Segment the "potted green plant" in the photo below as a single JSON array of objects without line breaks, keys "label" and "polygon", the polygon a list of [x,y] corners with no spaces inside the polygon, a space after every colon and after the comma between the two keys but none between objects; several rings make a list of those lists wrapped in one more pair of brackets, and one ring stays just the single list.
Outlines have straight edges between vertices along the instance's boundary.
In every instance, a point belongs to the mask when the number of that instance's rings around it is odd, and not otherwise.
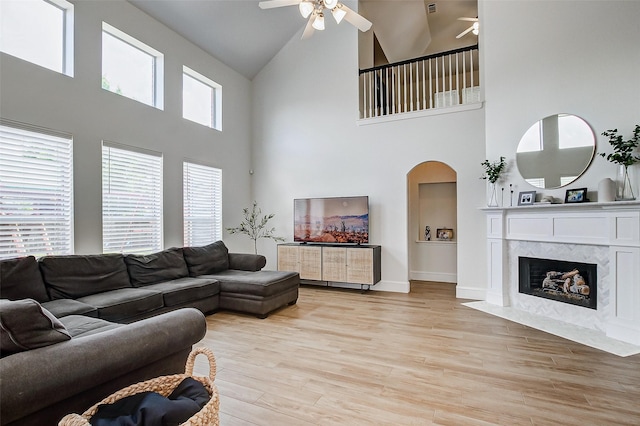
[{"label": "potted green plant", "polygon": [[618,175],[616,181],[616,200],[635,200],[635,194],[629,168],[640,161],[640,156],[634,154],[640,144],[640,125],[636,125],[630,140],[624,140],[622,135],[618,134],[618,129],[607,130],[601,134],[609,138],[609,143],[613,148],[614,152],[608,154],[603,152],[598,154],[610,162],[618,165]]},{"label": "potted green plant", "polygon": [[501,156],[500,159],[493,162],[486,160],[481,163],[484,169],[484,175],[480,178],[489,180],[490,184],[488,202],[489,207],[498,207],[496,188],[496,183],[500,178],[502,173],[505,171],[506,167],[505,157]]},{"label": "potted green plant", "polygon": [[244,208],[243,211],[244,218],[238,227],[226,228],[227,231],[231,234],[239,233],[248,235],[254,242],[254,251],[257,255],[257,241],[262,238],[272,239],[277,242],[284,242],[286,239],[274,235],[275,231],[274,227],[268,228],[267,226],[268,222],[276,215],[274,214],[262,215],[261,209],[258,206],[258,202],[254,200],[251,210],[248,208]]}]

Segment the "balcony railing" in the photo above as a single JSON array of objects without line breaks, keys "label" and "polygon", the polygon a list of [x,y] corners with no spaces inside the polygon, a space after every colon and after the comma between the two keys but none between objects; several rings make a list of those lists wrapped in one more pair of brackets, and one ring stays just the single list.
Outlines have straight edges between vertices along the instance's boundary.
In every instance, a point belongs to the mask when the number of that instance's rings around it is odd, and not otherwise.
[{"label": "balcony railing", "polygon": [[479,70],[478,63],[478,45],[468,47],[437,54],[391,64],[360,70],[360,118],[372,118],[480,102]]}]

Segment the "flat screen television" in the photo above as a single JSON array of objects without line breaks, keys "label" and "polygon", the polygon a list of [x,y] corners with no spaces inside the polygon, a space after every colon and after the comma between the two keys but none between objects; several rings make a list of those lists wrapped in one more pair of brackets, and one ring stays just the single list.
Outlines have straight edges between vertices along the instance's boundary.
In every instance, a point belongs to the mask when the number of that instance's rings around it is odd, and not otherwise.
[{"label": "flat screen television", "polygon": [[365,244],[369,242],[369,211],[368,196],[357,196],[353,197],[311,198],[294,199],[294,241],[304,243],[343,244]]}]

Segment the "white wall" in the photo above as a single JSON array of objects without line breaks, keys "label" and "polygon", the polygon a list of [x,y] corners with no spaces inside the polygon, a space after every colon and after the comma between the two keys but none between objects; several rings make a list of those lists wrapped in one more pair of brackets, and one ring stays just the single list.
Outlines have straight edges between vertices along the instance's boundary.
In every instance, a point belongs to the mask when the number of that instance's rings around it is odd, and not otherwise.
[{"label": "white wall", "polygon": [[[510,171],[507,182],[515,184],[516,192],[535,190],[564,200],[565,189],[547,190],[534,188],[520,178],[515,165],[515,151],[521,137],[534,122],[552,114],[567,113],[578,115],[589,123],[597,137],[596,152],[612,152],[607,139],[600,134],[607,129],[618,128],[626,138],[630,138],[635,124],[640,124],[640,35],[640,1],[516,1],[480,0],[482,24],[482,50],[484,57],[487,157],[493,160],[503,155],[510,161]],[[597,155],[584,175],[567,188],[587,187],[592,200],[601,178],[609,177],[615,180],[616,166]]]},{"label": "white wall", "polygon": [[[0,113],[1,117],[74,134],[75,253],[102,253],[101,210],[101,140],[106,140],[162,152],[164,156],[164,242],[166,247],[183,245],[182,202],[182,159],[194,159],[223,169],[223,226],[235,226],[242,209],[250,203],[250,82],[125,1],[72,1],[75,5],[75,76],[70,78],[2,53],[0,59]],[[165,107],[162,111],[101,89],[101,29],[103,20],[163,53],[165,57]],[[223,86],[223,131],[219,132],[182,119],[182,68],[184,64]],[[227,237],[231,250],[252,250],[249,241]]]},{"label": "white wall", "polygon": [[[408,200],[407,175],[412,168],[425,161],[436,160],[450,165],[458,174],[458,292],[482,298],[486,266],[484,257],[477,255],[484,250],[484,215],[477,209],[484,204],[484,181],[479,179],[481,172],[480,162],[485,158],[484,133],[484,113],[482,109],[386,123],[358,126],[358,97],[357,88],[358,68],[357,33],[354,27],[344,23],[338,26],[327,18],[327,29],[304,41],[295,36],[253,81],[254,185],[255,196],[266,211],[275,213],[274,223],[279,234],[293,241],[293,199],[318,196],[368,195],[370,203],[370,243],[382,245],[382,282],[373,288],[408,292]],[[259,250],[267,255],[269,268],[276,268],[276,245],[270,241],[264,241]],[[411,238],[415,238],[415,230],[411,230]]]},{"label": "white wall", "polygon": [[[598,151],[611,151],[600,132],[616,126],[628,136],[640,119],[640,80],[636,77],[640,64],[640,28],[637,24],[640,2],[584,1],[518,1],[480,0],[482,76],[486,102],[484,109],[364,126],[357,126],[357,38],[355,30],[347,25],[331,26],[305,42],[295,37],[254,80],[254,123],[255,195],[270,212],[276,213],[276,227],[291,241],[292,199],[298,197],[367,194],[371,203],[371,243],[382,245],[382,289],[405,290],[408,273],[407,186],[406,174],[415,165],[428,160],[443,161],[458,172],[458,296],[483,299],[486,287],[485,230],[484,215],[477,210],[486,204],[484,181],[478,179],[482,172],[479,163],[486,158],[493,161],[503,154],[510,162],[506,183],[513,183],[516,192],[535,189],[518,176],[515,164],[515,151],[521,136],[536,121],[554,113],[571,113],[585,118],[598,136]],[[594,191],[602,177],[615,177],[615,166],[596,156],[587,173],[574,184]],[[262,247],[269,257],[269,266],[275,265],[275,245],[268,243]],[[564,199],[564,189],[544,192]]]}]

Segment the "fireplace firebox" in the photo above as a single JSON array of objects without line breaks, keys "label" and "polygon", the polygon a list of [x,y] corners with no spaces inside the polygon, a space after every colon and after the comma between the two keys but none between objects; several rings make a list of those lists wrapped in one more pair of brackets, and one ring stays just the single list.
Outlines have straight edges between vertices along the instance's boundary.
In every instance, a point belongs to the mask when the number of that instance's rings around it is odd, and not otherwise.
[{"label": "fireplace firebox", "polygon": [[525,257],[519,257],[519,292],[526,294],[593,309],[597,309],[597,265],[585,263]]}]

